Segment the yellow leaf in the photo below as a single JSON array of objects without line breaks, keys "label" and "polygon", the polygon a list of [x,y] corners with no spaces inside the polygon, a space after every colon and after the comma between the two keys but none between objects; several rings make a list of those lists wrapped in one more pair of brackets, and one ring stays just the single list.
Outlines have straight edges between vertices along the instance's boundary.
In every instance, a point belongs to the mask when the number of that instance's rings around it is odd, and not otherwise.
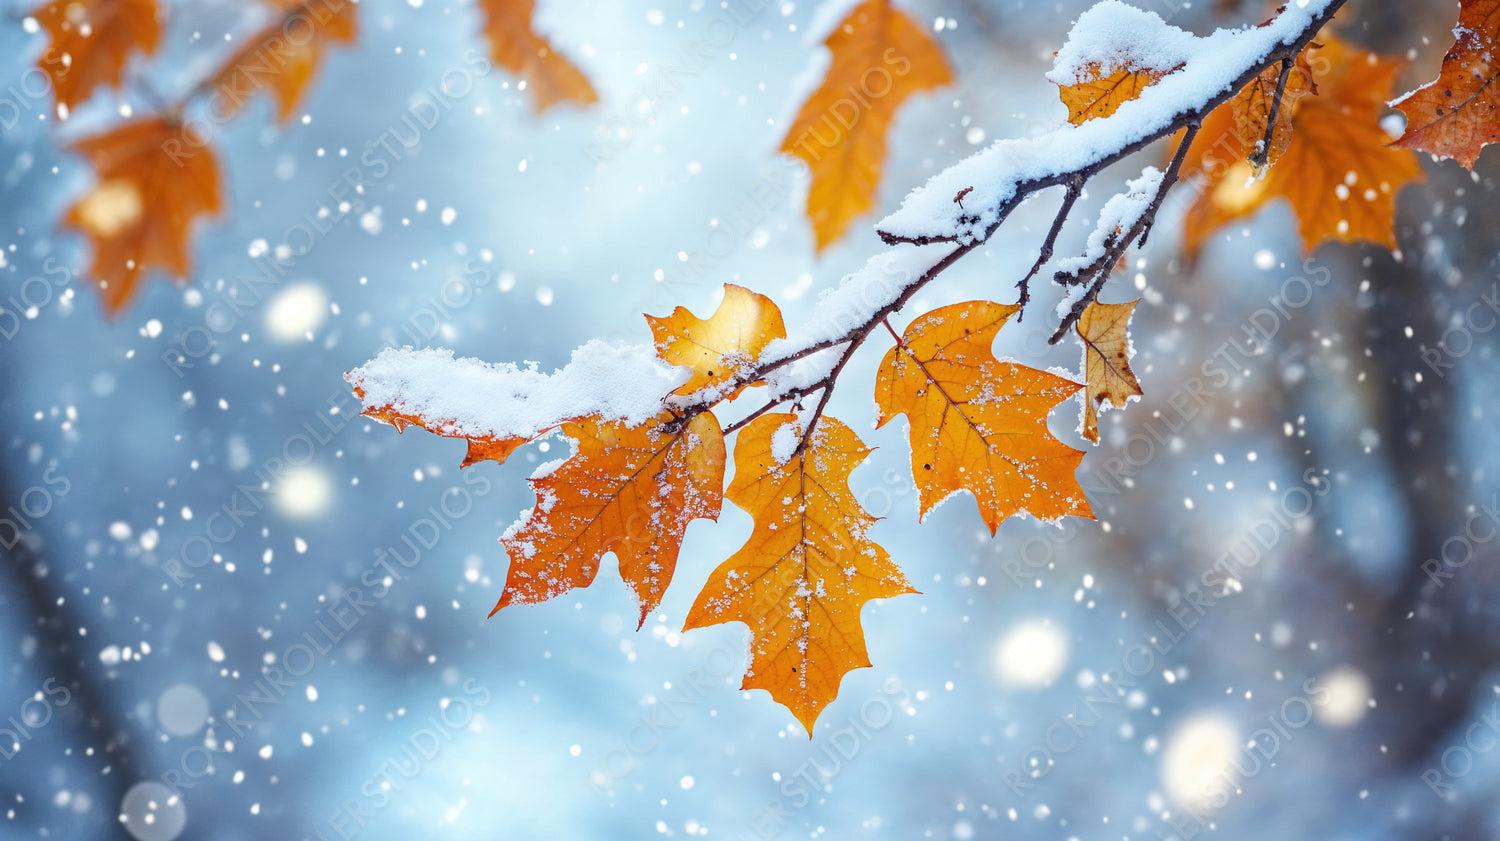
[{"label": "yellow leaf", "polygon": [[[689,394],[733,380],[745,366],[752,364],[762,350],[772,341],[787,336],[780,309],[768,297],[733,284],[725,284],[723,301],[710,320],[699,319],[684,307],[677,307],[670,317],[646,316],[654,337],[658,355],[667,363],[692,368],[692,378],[673,393]],[[739,393],[739,389],[724,397],[731,398]]]},{"label": "yellow leaf", "polygon": [[903,412],[910,421],[913,472],[923,518],[940,503],[962,489],[976,495],[981,516],[993,534],[1003,519],[1023,511],[1043,521],[1054,521],[1066,515],[1093,517],[1074,474],[1084,454],[1054,438],[1047,426],[1049,411],[1076,392],[1082,385],[1056,375],[994,358],[990,350],[998,331],[1019,307],[976,301],[941,308],[916,319],[880,365],[875,393],[881,426]]},{"label": "yellow leaf", "polygon": [[1132,396],[1143,396],[1139,384],[1129,365],[1130,342],[1127,328],[1139,300],[1125,304],[1105,304],[1095,301],[1085,308],[1075,327],[1084,345],[1084,364],[1086,384],[1084,399],[1084,438],[1098,444],[1098,404],[1104,400],[1117,409],[1124,409]]},{"label": "yellow leaf", "polygon": [[1069,108],[1069,122],[1078,125],[1091,119],[1111,116],[1123,104],[1138,97],[1143,89],[1154,84],[1171,72],[1154,69],[1121,68],[1106,76],[1102,74],[1102,67],[1096,63],[1090,65],[1084,78],[1070,85],[1059,87],[1060,100]]},{"label": "yellow leaf", "polygon": [[741,688],[766,690],[811,732],[820,711],[836,697],[842,677],[851,670],[870,666],[860,619],[861,608],[870,600],[916,592],[882,548],[865,537],[874,520],[859,504],[848,485],[849,476],[870,451],[846,425],[826,415],[818,421],[806,451],[796,452],[787,444],[801,433],[795,415],[770,413],[741,429],[735,448],[735,473],[727,496],[754,518],[754,530],[743,548],[714,571],[688,614],[684,630],[728,622],[744,622],[751,630],[751,661]]},{"label": "yellow leaf", "polygon": [[841,237],[854,219],[873,208],[886,152],[887,135],[896,110],[912,95],[950,83],[953,78],[942,50],[923,27],[895,8],[889,0],[866,0],[853,10],[825,41],[832,59],[822,83],[801,107],[781,144],[781,151],[804,159],[812,172],[806,211],[813,225],[818,252]]},{"label": "yellow leaf", "polygon": [[639,626],[658,604],[673,574],[686,527],[693,518],[717,519],[722,505],[725,453],[722,431],[713,413],[703,412],[684,424],[667,412],[639,427],[590,419],[562,424],[562,433],[577,442],[576,453],[560,465],[531,479],[538,503],[501,538],[511,560],[504,592],[491,615],[507,605],[540,602],[592,583],[605,553],[615,553],[621,574],[639,606]]},{"label": "yellow leaf", "polygon": [[597,101],[597,94],[585,75],[565,57],[557,52],[546,38],[533,31],[534,0],[478,0],[487,20],[483,31],[490,41],[492,57],[496,64],[522,77],[531,94],[534,112],[538,114],[566,100],[586,105]]}]

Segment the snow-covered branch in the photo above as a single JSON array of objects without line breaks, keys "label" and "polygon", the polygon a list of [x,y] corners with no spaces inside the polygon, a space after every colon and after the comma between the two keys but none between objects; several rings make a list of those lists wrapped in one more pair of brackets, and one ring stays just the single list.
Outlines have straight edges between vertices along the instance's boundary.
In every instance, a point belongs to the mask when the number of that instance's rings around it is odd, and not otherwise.
[{"label": "snow-covered branch", "polygon": [[[1304,0],[1292,3],[1267,24],[1247,29],[1219,30],[1201,39],[1165,23],[1160,17],[1114,0],[1102,0],[1079,19],[1050,76],[1055,80],[1080,77],[1085,65],[1124,66],[1127,55],[1139,67],[1171,67],[1176,68],[1107,117],[1066,125],[1036,138],[1003,140],[951,167],[908,195],[901,208],[878,223],[880,235],[888,244],[985,241],[1026,198],[1042,190],[1091,177],[1150,144],[1199,122],[1267,69],[1301,52],[1347,0]],[[961,206],[952,199],[960,191],[966,193]]]},{"label": "snow-covered branch", "polygon": [[684,420],[700,414],[741,386],[765,381],[768,401],[749,417],[727,427],[730,432],[779,404],[822,392],[804,429],[811,435],[845,364],[874,329],[956,261],[985,242],[1024,200],[1052,186],[1068,187],[1060,212],[1042,245],[1042,256],[1021,284],[1021,304],[1029,300],[1028,282],[1050,258],[1057,237],[1085,184],[1105,169],[1159,139],[1186,130],[1172,163],[1164,173],[1149,169],[1109,204],[1084,256],[1062,264],[1056,279],[1072,290],[1052,341],[1057,342],[1099,292],[1118,258],[1147,234],[1203,118],[1268,69],[1296,57],[1347,0],[1294,0],[1272,20],[1258,27],[1217,31],[1201,39],[1165,23],[1160,17],[1114,0],[1103,0],[1079,18],[1050,75],[1054,81],[1113,67],[1157,68],[1165,75],[1111,115],[1061,127],[1043,137],[1000,141],[928,180],[877,226],[881,237],[896,248],[877,255],[821,298],[810,320],[787,338],[775,340],[719,387],[692,395],[673,395],[683,381],[655,357],[651,345],[608,347],[596,342],[578,349],[571,364],[550,377],[532,368],[489,366],[432,351],[390,350],[347,376],[360,390],[365,408],[450,419],[451,433],[465,437],[532,438],[568,419],[591,414],[606,420],[636,420],[651,407],[667,407]]}]

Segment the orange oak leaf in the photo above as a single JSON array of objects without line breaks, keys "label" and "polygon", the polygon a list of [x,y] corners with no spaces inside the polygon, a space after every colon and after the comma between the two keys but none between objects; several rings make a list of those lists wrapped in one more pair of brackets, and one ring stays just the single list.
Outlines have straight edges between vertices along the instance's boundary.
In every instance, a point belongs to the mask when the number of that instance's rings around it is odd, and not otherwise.
[{"label": "orange oak leaf", "polygon": [[1500,0],[1462,0],[1455,44],[1444,57],[1438,79],[1404,97],[1394,105],[1408,116],[1406,134],[1392,145],[1455,159],[1472,171],[1484,145],[1500,142],[1500,67]]},{"label": "orange oak leaf", "polygon": [[636,426],[590,419],[561,424],[562,434],[576,441],[576,453],[562,463],[543,466],[531,480],[538,504],[500,538],[511,559],[504,592],[490,615],[511,604],[540,602],[593,582],[604,554],[614,552],[622,576],[639,606],[639,626],[659,602],[673,574],[686,527],[695,518],[717,519],[722,505],[725,451],[721,427],[712,412],[702,412],[684,423],[666,411],[648,423]]},{"label": "orange oak leaf", "polygon": [[1089,66],[1077,82],[1059,87],[1059,97],[1069,111],[1069,123],[1081,124],[1091,119],[1111,116],[1123,104],[1138,97],[1142,90],[1159,81],[1173,71],[1148,68],[1120,68],[1107,75],[1103,74],[1103,68],[1096,63]]},{"label": "orange oak leaf", "polygon": [[806,208],[819,252],[841,237],[855,218],[873,208],[886,152],[887,136],[896,111],[912,95],[950,83],[953,78],[941,46],[919,25],[887,0],[866,0],[853,9],[825,42],[832,56],[825,78],[801,107],[782,142],[781,151],[803,159],[812,173]]},{"label": "orange oak leaf", "polygon": [[89,158],[97,174],[98,183],[69,209],[63,224],[87,235],[93,246],[92,274],[100,289],[107,314],[116,315],[135,294],[141,275],[154,267],[185,280],[191,271],[191,235],[194,222],[199,216],[217,216],[221,209],[220,170],[211,149],[176,121],[158,116],[130,121],[108,131],[76,141],[71,148]]},{"label": "orange oak leaf", "polygon": [[1239,141],[1248,156],[1262,150],[1272,110],[1276,108],[1277,117],[1271,129],[1271,141],[1268,149],[1263,150],[1265,162],[1261,168],[1274,165],[1285,151],[1293,138],[1293,115],[1296,105],[1303,97],[1318,93],[1313,69],[1308,62],[1308,53],[1305,49],[1295,59],[1289,71],[1278,109],[1276,97],[1281,75],[1281,64],[1268,68],[1242,89],[1231,101]]},{"label": "orange oak leaf", "polygon": [[283,13],[278,19],[244,40],[243,45],[224,62],[209,84],[215,96],[212,106],[216,119],[227,119],[237,113],[258,93],[268,91],[276,99],[278,120],[284,124],[293,116],[321,62],[327,46],[335,42],[353,44],[358,38],[357,5],[351,0],[270,0]]},{"label": "orange oak leaf", "polygon": [[[745,366],[752,364],[762,350],[772,341],[787,336],[781,312],[770,298],[734,284],[725,284],[723,300],[713,316],[707,320],[699,319],[684,307],[677,307],[669,317],[647,316],[659,357],[668,363],[690,368],[693,373],[690,380],[673,393],[691,394],[705,388],[720,386],[738,375]],[[731,398],[740,392],[737,388],[734,393],[724,396]]]},{"label": "orange oak leaf", "polygon": [[1305,252],[1309,253],[1324,241],[1369,241],[1395,249],[1394,219],[1396,194],[1405,185],[1422,178],[1422,169],[1412,153],[1388,147],[1389,137],[1379,123],[1385,110],[1384,100],[1404,62],[1354,48],[1325,33],[1319,36],[1322,43],[1307,48],[1318,95],[1304,97],[1293,105],[1291,116],[1292,135],[1278,164],[1257,180],[1246,158],[1252,150],[1241,143],[1232,101],[1215,110],[1203,122],[1199,136],[1184,159],[1183,176],[1202,179],[1199,197],[1184,217],[1184,250],[1190,259],[1196,257],[1210,233],[1226,223],[1248,216],[1270,200],[1284,197],[1294,210]]},{"label": "orange oak leaf", "polygon": [[119,87],[130,54],[137,50],[149,56],[158,48],[161,33],[157,0],[59,0],[44,3],[31,14],[51,35],[52,43],[39,60],[38,67],[50,77],[58,105],[71,109],[84,101],[100,86]]},{"label": "orange oak leaf", "polygon": [[465,457],[460,465],[461,469],[481,461],[488,460],[494,461],[498,464],[503,464],[514,451],[528,441],[518,437],[501,439],[468,439]]},{"label": "orange oak leaf", "polygon": [[[498,438],[493,436],[473,437],[457,431],[456,420],[451,418],[427,417],[397,410],[394,406],[388,404],[383,406],[366,407],[360,414],[391,425],[401,434],[408,426],[415,426],[444,437],[461,438],[467,441],[468,446],[464,460],[460,464],[461,469],[480,461],[491,460],[502,465],[514,451],[533,439],[516,436]],[[366,396],[365,389],[356,383],[353,389],[362,402]]]},{"label": "orange oak leaf", "polygon": [[1131,398],[1144,395],[1138,381],[1129,366],[1130,348],[1128,325],[1139,300],[1124,304],[1105,304],[1095,301],[1085,308],[1075,327],[1084,347],[1084,370],[1085,376],[1083,437],[1097,444],[1099,440],[1098,407],[1103,400],[1116,409],[1124,409]]},{"label": "orange oak leaf", "polygon": [[492,57],[496,64],[522,77],[531,92],[534,112],[538,114],[561,102],[571,101],[584,105],[595,103],[598,97],[587,77],[565,57],[556,51],[548,40],[533,31],[533,16],[535,0],[480,0],[480,6],[486,16],[484,32],[490,42]]},{"label": "orange oak leaf", "polygon": [[817,422],[806,450],[796,450],[802,427],[793,414],[768,414],[741,429],[735,447],[735,473],[727,496],[755,520],[748,543],[713,572],[687,616],[685,630],[729,622],[743,622],[751,628],[750,663],[741,688],[764,689],[790,710],[810,733],[819,714],[836,696],[842,679],[848,671],[870,666],[859,614],[867,601],[916,592],[883,549],[865,536],[874,519],[861,507],[848,485],[849,475],[871,452],[846,425],[826,415]]},{"label": "orange oak leaf", "polygon": [[913,474],[919,494],[921,519],[958,490],[968,490],[977,498],[981,516],[993,534],[1005,517],[1024,512],[1046,522],[1070,515],[1093,517],[1074,475],[1084,454],[1055,438],[1048,429],[1048,415],[1054,406],[1076,393],[1082,385],[1054,374],[996,359],[990,350],[998,331],[1020,307],[976,301],[941,308],[916,319],[885,357],[879,369],[875,393],[881,426],[903,413],[909,419]]}]

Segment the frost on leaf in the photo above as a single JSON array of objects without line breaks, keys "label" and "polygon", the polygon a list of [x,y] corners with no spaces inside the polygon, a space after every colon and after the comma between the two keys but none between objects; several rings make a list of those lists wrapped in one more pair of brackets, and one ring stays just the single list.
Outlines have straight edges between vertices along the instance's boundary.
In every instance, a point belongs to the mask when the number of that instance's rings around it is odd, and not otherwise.
[{"label": "frost on leaf", "polygon": [[862,607],[870,600],[916,592],[882,548],[865,537],[874,519],[860,505],[848,485],[849,475],[871,452],[845,424],[826,415],[817,422],[808,447],[782,461],[775,452],[777,434],[787,427],[801,429],[794,414],[767,414],[741,429],[735,447],[735,473],[727,496],[754,519],[754,529],[745,546],[713,572],[686,619],[685,630],[728,622],[743,622],[751,628],[750,663],[741,688],[766,690],[811,732],[819,713],[836,697],[842,677],[851,670],[870,666],[860,618]]},{"label": "frost on leaf", "polygon": [[713,413],[705,412],[683,423],[666,411],[646,424],[634,425],[590,419],[562,424],[561,433],[577,442],[576,453],[560,465],[530,479],[539,502],[500,538],[511,560],[504,591],[491,615],[507,605],[537,603],[592,583],[604,554],[612,552],[617,557],[620,573],[639,606],[639,626],[660,601],[673,573],[687,524],[694,518],[717,519],[722,505],[725,453],[722,431]]},{"label": "frost on leaf", "polygon": [[1139,300],[1124,304],[1106,304],[1095,302],[1086,307],[1075,327],[1084,347],[1084,369],[1085,377],[1083,434],[1086,439],[1097,444],[1099,440],[1098,415],[1101,402],[1117,409],[1124,409],[1132,397],[1140,397],[1143,393],[1129,363],[1131,349],[1128,326]]},{"label": "frost on leaf", "polygon": [[[136,292],[142,275],[153,268],[162,269],[180,279],[191,273],[191,232],[198,216],[217,216],[221,209],[220,168],[205,141],[195,140],[181,124],[163,117],[147,117],[74,142],[72,149],[90,159],[97,176],[97,184],[70,208],[64,224],[88,236],[94,250],[91,273],[99,287],[106,312],[112,315],[123,309]],[[178,156],[169,150],[193,143],[198,146],[191,156]]]},{"label": "frost on leaf", "polygon": [[39,59],[38,67],[51,78],[58,105],[71,109],[86,100],[98,87],[117,87],[121,84],[130,54],[137,50],[148,55],[157,49],[161,33],[157,0],[60,0],[41,4],[32,14],[52,38],[52,43]]},{"label": "frost on leaf", "polygon": [[1472,171],[1484,146],[1500,141],[1500,89],[1495,85],[1500,75],[1500,0],[1462,0],[1455,43],[1445,56],[1438,79],[1407,95],[1393,104],[1408,117],[1406,133],[1393,145],[1455,159]]},{"label": "frost on leaf", "polygon": [[806,208],[819,252],[843,236],[853,220],[873,208],[886,152],[887,136],[896,111],[911,96],[952,82],[952,75],[941,47],[928,32],[887,0],[866,0],[854,8],[825,41],[832,57],[825,78],[801,107],[782,142],[781,151],[802,158],[812,173]]},{"label": "frost on leaf", "polygon": [[[665,362],[692,369],[692,378],[675,392],[686,395],[708,388],[720,388],[741,373],[741,368],[751,364],[770,341],[786,338],[786,331],[780,310],[770,298],[737,285],[725,284],[723,302],[710,319],[699,319],[684,307],[677,307],[669,317],[646,316],[654,337],[658,354]],[[737,388],[731,393],[718,396],[731,399],[740,392]]]},{"label": "frost on leaf", "polygon": [[536,33],[533,28],[534,0],[479,0],[479,5],[486,19],[483,31],[490,43],[492,58],[497,65],[521,77],[530,91],[534,112],[539,114],[553,106],[566,101],[587,105],[597,101],[597,94],[586,76],[562,54],[558,53],[548,39]]},{"label": "frost on leaf", "polygon": [[1247,158],[1254,150],[1242,144],[1232,101],[1209,114],[1183,164],[1183,177],[1203,179],[1204,187],[1192,208],[1184,216],[1184,250],[1190,259],[1197,256],[1210,233],[1232,220],[1246,217],[1271,200],[1285,197],[1295,213],[1305,252],[1309,253],[1324,241],[1369,241],[1395,249],[1395,199],[1400,188],[1423,177],[1421,168],[1412,153],[1386,146],[1390,139],[1381,125],[1386,97],[1405,62],[1360,50],[1324,33],[1307,58],[1318,93],[1298,100],[1291,109],[1291,136],[1279,163],[1257,181]]},{"label": "frost on leaf", "polygon": [[1043,521],[1055,521],[1064,516],[1093,516],[1074,474],[1084,454],[1053,437],[1046,424],[1051,409],[1080,390],[1080,384],[1051,373],[995,359],[990,350],[998,331],[1019,307],[978,301],[944,307],[917,318],[880,365],[875,393],[881,426],[903,412],[909,418],[913,473],[923,517],[956,491],[967,490],[977,498],[981,515],[992,534],[1006,517],[1023,512]]}]

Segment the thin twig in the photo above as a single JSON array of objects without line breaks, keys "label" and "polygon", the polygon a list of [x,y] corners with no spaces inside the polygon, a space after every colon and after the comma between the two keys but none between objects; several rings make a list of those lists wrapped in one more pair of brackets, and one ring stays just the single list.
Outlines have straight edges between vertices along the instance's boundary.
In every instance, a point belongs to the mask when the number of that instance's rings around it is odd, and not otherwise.
[{"label": "thin twig", "polygon": [[1072,308],[1049,340],[1049,344],[1056,344],[1079,319],[1087,306],[1095,299],[1110,276],[1114,265],[1136,240],[1144,237],[1151,227],[1166,196],[1178,178],[1189,148],[1198,134],[1200,127],[1197,123],[1189,125],[1163,178],[1151,203],[1124,235],[1115,239],[1113,244],[1100,259],[1091,264],[1085,274],[1079,276],[1077,282],[1082,283],[1089,277],[1095,278],[1088,291],[1074,303]]},{"label": "thin twig", "polygon": [[837,378],[869,332],[868,326],[861,335],[850,343],[839,360],[824,379],[820,399],[806,427],[794,454],[799,455],[806,450],[818,422],[821,418],[832,395]]},{"label": "thin twig", "polygon": [[805,389],[789,391],[786,395],[773,398],[750,414],[724,428],[723,434],[727,436],[734,433],[759,417],[790,399],[798,399],[802,393],[810,392],[816,389],[824,387],[828,384],[825,379]]},{"label": "thin twig", "polygon": [[[746,385],[766,379],[769,374],[793,362],[834,347],[848,344],[838,362],[816,386],[823,392],[797,451],[805,448],[830,399],[838,375],[875,326],[905,306],[922,288],[968,253],[984,245],[1015,209],[1034,193],[1050,187],[1086,182],[1104,169],[1164,137],[1187,130],[1149,208],[1123,237],[1119,238],[1107,252],[1115,257],[1087,276],[1094,281],[1063,322],[1049,341],[1055,345],[1078,320],[1084,308],[1095,299],[1110,275],[1108,270],[1125,250],[1148,233],[1167,193],[1177,181],[1189,147],[1196,137],[1202,120],[1272,65],[1294,59],[1348,0],[1332,0],[1293,41],[1277,45],[1257,64],[1198,109],[1181,113],[1169,124],[1077,170],[1043,176],[1016,184],[1013,195],[994,208],[994,218],[981,234],[962,242],[954,236],[928,237],[905,237],[878,231],[885,243],[923,245],[941,242],[959,242],[958,246],[905,288],[894,300],[870,314],[869,318],[837,338],[825,340],[772,360],[767,360],[738,375],[731,385]],[[731,425],[726,432],[736,430],[788,399],[802,399],[813,387],[806,387],[779,394],[750,417]],[[684,409],[685,420],[710,409],[715,401],[710,400]]]},{"label": "thin twig", "polygon": [[[1332,0],[1291,43],[1282,43],[1271,49],[1263,59],[1211,98],[1200,108],[1178,114],[1171,123],[1101,157],[1092,163],[1073,171],[1052,173],[1016,183],[1014,196],[996,208],[997,218],[976,238],[980,241],[988,240],[1004,221],[1009,211],[1022,200],[1043,189],[1066,184],[1079,176],[1090,178],[1112,165],[1144,149],[1155,141],[1176,133],[1191,123],[1200,122],[1211,112],[1230,99],[1267,69],[1288,57],[1295,58],[1348,0]],[[924,245],[935,243],[960,241],[959,235],[907,236],[877,231],[887,245],[905,244]]]},{"label": "thin twig", "polygon": [[999,28],[994,19],[978,0],[963,0],[963,3],[977,27],[987,35],[998,38]]},{"label": "thin twig", "polygon": [[1295,56],[1287,56],[1282,59],[1282,66],[1268,119],[1264,138],[1259,148],[1252,153],[1247,160],[1258,173],[1268,162],[1279,114],[1291,71],[1295,63]]},{"label": "thin twig", "polygon": [[140,75],[134,75],[132,81],[141,97],[154,112],[165,117],[172,117],[181,113],[182,103],[170,103],[154,86],[148,78]]},{"label": "thin twig", "polygon": [[1027,274],[1018,284],[1020,295],[1018,304],[1021,308],[1017,316],[1018,323],[1024,318],[1025,308],[1030,299],[1030,282],[1053,255],[1057,239],[1074,205],[1081,195],[1086,180],[1085,176],[1078,176],[1068,184],[1067,191],[1056,217],[1042,245],[1038,258]]}]

